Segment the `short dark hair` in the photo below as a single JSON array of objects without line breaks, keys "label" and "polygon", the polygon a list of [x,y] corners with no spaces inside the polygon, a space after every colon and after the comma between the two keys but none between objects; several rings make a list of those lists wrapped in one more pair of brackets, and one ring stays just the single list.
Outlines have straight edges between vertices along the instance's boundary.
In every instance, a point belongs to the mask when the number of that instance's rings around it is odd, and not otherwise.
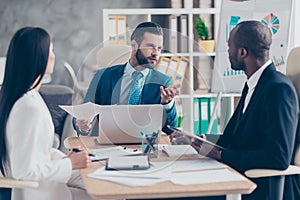
[{"label": "short dark hair", "polygon": [[134,40],[139,44],[140,44],[143,39],[144,33],[148,32],[151,33],[158,35],[163,35],[163,31],[161,26],[159,24],[152,22],[145,22],[141,23],[136,27],[131,36],[131,41]]},{"label": "short dark hair", "polygon": [[[5,138],[7,121],[12,108],[16,101],[28,91],[36,87],[40,82],[46,70],[48,60],[50,43],[51,43],[49,34],[44,29],[35,27],[24,27],[17,31],[11,39],[7,53],[6,59],[4,79],[0,93],[0,111],[1,115],[0,122],[0,166],[1,172],[5,175],[4,167],[6,162],[6,154],[7,152]],[[38,82],[34,82],[38,79]]]},{"label": "short dark hair", "polygon": [[234,37],[234,44],[238,47],[242,47],[247,49],[252,54],[257,58],[261,59],[269,52],[271,44],[272,44],[272,34],[270,29],[266,26],[261,23],[261,22],[253,20],[249,20],[251,21],[245,21],[241,22],[237,25],[236,30]]}]

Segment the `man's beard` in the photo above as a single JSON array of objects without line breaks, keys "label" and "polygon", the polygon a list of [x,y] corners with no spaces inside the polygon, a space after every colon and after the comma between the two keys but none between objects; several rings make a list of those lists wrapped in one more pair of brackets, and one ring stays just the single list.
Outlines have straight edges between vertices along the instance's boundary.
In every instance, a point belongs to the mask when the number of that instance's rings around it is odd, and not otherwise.
[{"label": "man's beard", "polygon": [[[237,56],[229,56],[229,60],[231,65],[231,69],[236,70],[241,70],[245,71],[245,64],[244,62],[240,62],[237,60]],[[237,55],[237,52],[234,54]]]},{"label": "man's beard", "polygon": [[144,67],[145,68],[153,69],[156,65],[156,63],[150,63],[148,62],[148,58],[143,55],[140,49],[138,49],[136,53],[136,57],[138,64]]},{"label": "man's beard", "polygon": [[231,64],[231,68],[234,70],[241,70],[245,71],[245,64],[243,63],[235,63],[237,64],[232,65],[234,64]]}]

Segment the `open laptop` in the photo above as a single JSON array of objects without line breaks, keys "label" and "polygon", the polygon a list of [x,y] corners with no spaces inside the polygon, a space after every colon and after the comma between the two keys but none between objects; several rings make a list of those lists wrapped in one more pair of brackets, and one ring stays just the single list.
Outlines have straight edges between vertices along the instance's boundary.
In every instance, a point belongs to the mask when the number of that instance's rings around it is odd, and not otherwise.
[{"label": "open laptop", "polygon": [[98,142],[101,144],[133,144],[142,143],[142,136],[141,131],[145,134],[151,134],[158,131],[162,129],[162,123],[163,109],[162,105],[156,104],[152,104],[150,105],[116,105],[102,106],[99,116],[99,131]]}]

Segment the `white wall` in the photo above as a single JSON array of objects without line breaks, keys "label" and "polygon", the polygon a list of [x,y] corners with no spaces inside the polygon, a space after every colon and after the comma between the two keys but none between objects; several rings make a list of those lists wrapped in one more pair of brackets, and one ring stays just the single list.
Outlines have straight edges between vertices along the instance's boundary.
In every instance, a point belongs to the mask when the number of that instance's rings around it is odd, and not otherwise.
[{"label": "white wall", "polygon": [[294,22],[293,27],[294,25],[294,32],[292,28],[292,35],[294,39],[294,45],[293,45],[294,47],[299,46],[300,46],[300,0],[293,0],[295,1],[294,4]]}]

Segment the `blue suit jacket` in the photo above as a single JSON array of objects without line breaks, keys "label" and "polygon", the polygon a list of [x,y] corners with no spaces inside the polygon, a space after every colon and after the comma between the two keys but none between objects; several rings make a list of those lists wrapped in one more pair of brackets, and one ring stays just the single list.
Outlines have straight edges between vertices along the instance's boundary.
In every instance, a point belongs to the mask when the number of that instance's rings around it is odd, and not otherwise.
[{"label": "blue suit jacket", "polygon": [[[239,103],[232,117],[228,123],[221,138],[217,143],[227,149],[223,150],[221,160],[242,173],[248,169],[261,168],[282,169],[286,169],[292,161],[299,111],[297,95],[295,90],[289,79],[281,73],[276,71],[275,66],[272,64],[264,70],[257,84],[251,99],[243,115],[239,118],[239,114],[243,106]],[[267,194],[269,191],[268,179],[264,178],[253,180],[258,186],[254,193],[247,197],[243,197],[243,199],[269,199]],[[299,193],[295,194],[286,191],[291,189],[295,186],[291,177],[286,177],[286,183],[285,194],[286,199],[292,199],[299,198]]]},{"label": "blue suit jacket", "polygon": [[[122,65],[118,65],[103,69],[99,70],[95,75],[91,82],[84,101],[87,102],[92,102],[96,103],[100,105],[111,105],[119,103],[120,90],[121,84],[121,78],[123,75],[126,64]],[[172,79],[169,77],[155,70],[150,69],[145,81],[143,89],[141,93],[141,97],[140,104],[161,104],[161,97],[160,86],[167,87],[172,85]],[[172,108],[168,111],[164,111],[163,124],[163,131],[169,135],[173,132],[167,128],[166,125],[177,126],[177,115],[175,103]]]}]

